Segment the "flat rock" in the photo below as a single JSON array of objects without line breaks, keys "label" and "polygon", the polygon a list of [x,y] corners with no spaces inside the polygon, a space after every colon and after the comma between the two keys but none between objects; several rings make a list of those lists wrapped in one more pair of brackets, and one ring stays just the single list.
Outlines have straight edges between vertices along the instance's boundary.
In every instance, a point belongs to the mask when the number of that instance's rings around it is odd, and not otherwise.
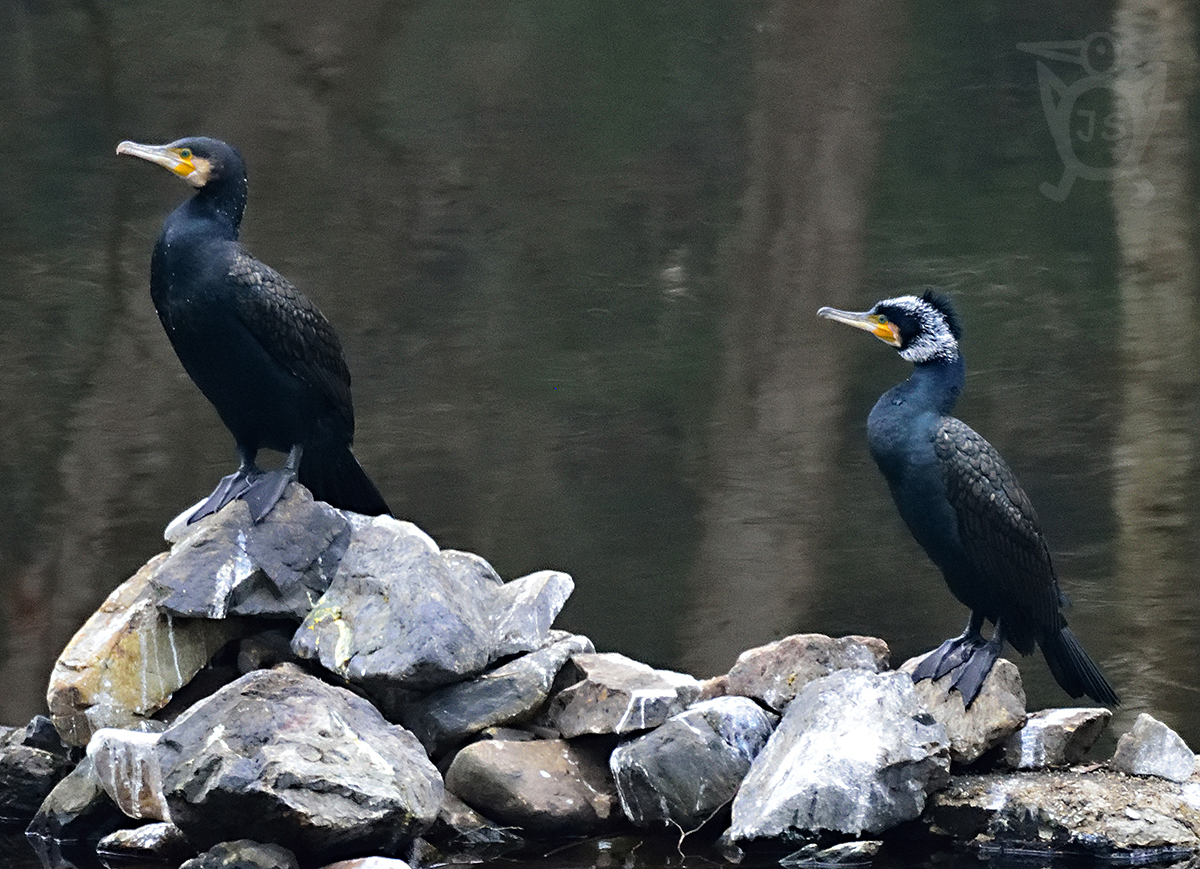
[{"label": "flat rock", "polygon": [[401,705],[393,714],[414,733],[432,754],[437,755],[490,727],[523,723],[533,717],[544,704],[559,672],[572,655],[595,651],[592,642],[583,636],[566,635],[545,648],[522,655],[505,664],[466,681],[447,686],[412,702]]},{"label": "flat rock", "polygon": [[168,556],[164,553],[152,559],[112,593],[76,633],[56,661],[50,678],[47,700],[53,723],[68,745],[85,746],[95,731],[104,727],[135,728],[168,703],[174,693],[190,681],[224,644],[252,630],[247,623],[236,619],[221,620],[177,618],[159,611],[151,581]]},{"label": "flat rock", "polygon": [[569,685],[551,698],[546,718],[566,739],[586,734],[627,734],[656,727],[691,704],[700,695],[701,683],[693,677],[672,671],[659,670],[616,653],[576,654],[563,669],[560,681]]},{"label": "flat rock", "polygon": [[988,847],[993,853],[1025,853],[1028,859],[1058,855],[1089,856],[1128,865],[1146,862],[1173,862],[1187,855],[1174,852],[1200,848],[1200,784],[1193,781],[1181,784],[1158,778],[1137,778],[1099,769],[1086,772],[1056,771],[958,776],[930,799],[923,819],[934,833]]},{"label": "flat rock", "polygon": [[296,857],[289,849],[277,844],[266,844],[247,839],[241,839],[216,844],[207,851],[183,863],[179,869],[299,869],[299,863]]},{"label": "flat rock", "polygon": [[426,534],[412,524],[382,516],[354,524],[353,537],[332,584],[293,637],[292,648],[302,658],[316,660],[331,671],[381,696],[400,689],[423,692],[479,674],[501,656],[545,647],[551,623],[574,587],[568,575],[549,570],[505,584],[482,557],[451,551],[443,553]]},{"label": "flat rock", "polygon": [[[946,729],[950,742],[950,755],[953,762],[970,764],[989,750],[1004,743],[1021,728],[1026,719],[1026,699],[1019,670],[1011,661],[1000,657],[993,667],[971,707],[967,709],[958,690],[950,687],[951,679],[948,675],[937,681],[926,679],[915,683],[916,692],[924,706]],[[925,655],[907,660],[899,670],[910,675]]]},{"label": "flat rock", "polygon": [[588,836],[611,827],[620,815],[614,786],[603,761],[579,746],[559,739],[513,741],[486,739],[468,745],[455,756],[446,773],[446,789],[489,819],[518,828],[533,836]]},{"label": "flat rock", "polygon": [[1134,775],[1154,775],[1177,782],[1186,781],[1195,770],[1196,758],[1183,739],[1164,723],[1145,713],[1141,713],[1136,720],[1134,726],[1118,740],[1117,748],[1109,764],[1112,769]]},{"label": "flat rock", "polygon": [[801,689],[810,682],[841,669],[862,669],[873,673],[887,669],[890,652],[885,642],[877,638],[855,635],[838,638],[816,633],[792,635],[766,645],[744,651],[722,681],[724,693],[754,698],[778,712],[782,712]]},{"label": "flat rock", "polygon": [[116,830],[103,837],[97,842],[96,851],[106,865],[117,865],[166,864],[177,865],[185,859],[194,855],[196,850],[181,830],[167,822],[151,822],[137,827]]},{"label": "flat rock", "polygon": [[403,728],[388,723],[366,700],[285,665],[275,670],[250,672],[189,709],[159,737],[157,753],[163,771],[162,786],[172,821],[202,847],[253,831],[257,840],[287,844],[314,860],[332,860],[372,851],[390,855],[427,829],[435,820],[443,792],[442,779],[415,738]]},{"label": "flat rock", "polygon": [[685,833],[697,829],[731,801],[754,760],[768,740],[778,718],[746,697],[721,697],[700,702],[667,720],[662,726],[619,745],[611,755],[610,766],[623,811],[634,824],[643,827],[671,825]]},{"label": "flat rock", "polygon": [[1042,710],[1029,715],[1023,727],[1004,742],[1004,759],[1007,766],[1013,769],[1028,770],[1070,766],[1080,762],[1102,733],[1111,718],[1111,711],[1098,707],[1079,707]]},{"label": "flat rock", "polygon": [[793,700],[763,751],[756,758],[732,805],[732,823],[727,837],[735,844],[769,839],[784,842],[806,839],[820,830],[856,835],[882,831],[920,816],[927,797],[949,778],[949,741],[944,728],[922,707],[908,675],[894,672],[877,674],[862,670],[842,670],[809,683]]},{"label": "flat rock", "polygon": [[305,487],[292,483],[278,503],[258,524],[252,523],[247,505],[240,500],[190,526],[171,524],[167,532],[174,545],[153,579],[161,609],[179,616],[222,619],[230,615],[286,617],[300,622],[328,587],[350,540],[350,524],[341,512],[323,502],[315,502]]}]

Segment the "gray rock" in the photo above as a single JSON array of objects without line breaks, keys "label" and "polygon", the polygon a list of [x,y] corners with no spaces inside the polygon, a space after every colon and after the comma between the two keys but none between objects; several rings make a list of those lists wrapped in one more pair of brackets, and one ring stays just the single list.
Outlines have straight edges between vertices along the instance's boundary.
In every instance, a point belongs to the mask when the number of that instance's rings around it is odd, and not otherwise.
[{"label": "gray rock", "polygon": [[873,637],[853,636],[834,638],[821,634],[798,634],[743,652],[723,680],[724,693],[755,698],[778,712],[782,712],[801,689],[810,682],[842,669],[861,669],[871,672],[881,672],[887,668],[890,652],[884,641]]},{"label": "gray rock", "polygon": [[544,705],[558,672],[573,654],[595,651],[594,646],[587,637],[568,635],[543,649],[526,654],[470,680],[447,686],[395,710],[384,709],[414,733],[432,754],[437,755],[490,727],[521,723],[530,719]]},{"label": "gray rock", "polygon": [[587,836],[611,827],[620,815],[614,786],[602,761],[580,747],[564,740],[551,739],[524,741],[482,740],[465,747],[455,756],[446,773],[446,788],[465,803],[492,820],[521,829],[533,836]]},{"label": "gray rock", "polygon": [[1005,741],[1005,764],[1011,768],[1025,770],[1069,766],[1080,762],[1101,734],[1111,718],[1111,713],[1108,709],[1093,707],[1045,709],[1029,715],[1024,726]]},{"label": "gray rock", "polygon": [[158,611],[155,591],[150,583],[168,556],[163,554],[151,559],[132,577],[120,585],[74,635],[54,665],[46,698],[54,725],[67,743],[84,747],[96,730],[106,727],[137,728],[166,705],[178,690],[189,683],[223,645],[253,629],[242,619],[211,620],[178,618]]},{"label": "gray rock", "polygon": [[944,728],[921,706],[909,676],[899,673],[874,674],[861,670],[843,670],[808,684],[788,707],[778,727],[756,760],[733,802],[730,838],[734,843],[761,839],[794,840],[821,829],[855,835],[878,832],[920,816],[928,794],[946,782],[949,766],[949,741]]},{"label": "gray rock", "polygon": [[135,828],[117,830],[101,838],[96,845],[96,852],[107,865],[171,864],[176,865],[197,852],[195,848],[181,830],[167,822],[152,822]]},{"label": "gray rock", "polygon": [[370,851],[391,853],[423,832],[434,822],[443,792],[442,780],[413,735],[385,720],[366,700],[286,666],[270,671],[256,671],[242,677],[190,709],[159,737],[157,753],[163,772],[163,790],[173,822],[202,847],[251,831],[259,840],[286,843],[315,860],[330,860]]},{"label": "gray rock", "polygon": [[1132,729],[1119,738],[1116,750],[1109,764],[1112,769],[1134,775],[1152,775],[1179,782],[1187,780],[1195,770],[1196,757],[1181,737],[1169,727],[1146,713],[1140,713]]},{"label": "gray rock", "polygon": [[110,799],[101,784],[91,758],[85,757],[65,778],[61,779],[41,804],[27,830],[27,834],[45,839],[84,841],[94,841],[128,823],[128,819]]},{"label": "gray rock", "polygon": [[276,844],[265,844],[246,839],[217,843],[204,853],[184,862],[179,869],[298,869],[299,863],[294,854],[288,849]]},{"label": "gray rock", "polygon": [[1067,771],[1028,772],[1017,775],[970,775],[953,778],[949,786],[931,796],[923,820],[934,834],[969,842],[978,839],[1002,850],[1024,854],[1027,862],[1035,854],[1088,854],[1116,865],[1141,865],[1156,862],[1174,862],[1187,856],[1173,851],[1200,848],[1200,818],[1193,783],[1180,784],[1157,778],[1133,778],[1100,769],[1087,772]]},{"label": "gray rock", "polygon": [[355,524],[354,536],[331,586],[295,634],[291,647],[299,656],[320,661],[327,669],[382,696],[397,689],[429,690],[478,674],[500,656],[545,646],[550,623],[573,588],[570,578],[556,571],[503,583],[483,559],[458,552],[442,553],[429,537],[412,525],[386,516]]},{"label": "gray rock", "polygon": [[87,747],[87,756],[93,763],[97,779],[114,804],[128,817],[168,822],[172,820],[162,789],[163,773],[158,752],[159,734],[109,728],[105,728],[96,732]]},{"label": "gray rock", "polygon": [[168,535],[174,544],[166,561],[153,578],[162,610],[179,616],[221,619],[229,615],[278,616],[302,620],[327,588],[350,540],[350,525],[339,511],[322,502],[315,502],[306,488],[292,483],[283,498],[259,524],[252,523],[246,503],[239,501],[191,526],[169,526]]},{"label": "gray rock", "polygon": [[611,755],[610,768],[625,815],[637,826],[673,825],[685,833],[698,828],[733,799],[752,762],[769,738],[777,718],[746,697],[722,697],[700,702],[667,720],[662,726],[618,746]]},{"label": "gray rock", "polygon": [[76,763],[66,751],[50,751],[24,744],[25,728],[0,727],[0,821],[29,823],[44,801],[60,781],[68,775]]},{"label": "gray rock", "polygon": [[[997,660],[970,709],[965,708],[962,696],[957,689],[951,689],[952,678],[948,676],[936,681],[926,679],[914,684],[917,695],[935,719],[944,725],[950,740],[950,755],[953,762],[968,764],[974,762],[987,751],[1006,742],[1026,721],[1026,700],[1019,670],[1012,662],[1002,658]],[[899,671],[910,675],[925,655],[907,660]]]},{"label": "gray rock", "polygon": [[526,839],[510,827],[502,826],[480,814],[448,790],[445,795],[436,822],[425,838],[452,852],[466,852],[473,860],[485,856],[495,856],[522,846],[526,843]]},{"label": "gray rock", "polygon": [[399,859],[375,856],[340,861],[327,865],[322,869],[410,869],[409,863]]},{"label": "gray rock", "polygon": [[878,840],[846,842],[823,848],[815,844],[810,844],[780,859],[779,863],[784,866],[821,867],[825,869],[836,866],[856,866],[869,864],[884,844]]},{"label": "gray rock", "polygon": [[571,738],[585,734],[627,734],[656,727],[691,704],[697,698],[701,686],[698,680],[685,674],[655,669],[617,653],[576,654],[563,669],[560,680],[570,684],[551,698],[546,717],[564,737]]}]

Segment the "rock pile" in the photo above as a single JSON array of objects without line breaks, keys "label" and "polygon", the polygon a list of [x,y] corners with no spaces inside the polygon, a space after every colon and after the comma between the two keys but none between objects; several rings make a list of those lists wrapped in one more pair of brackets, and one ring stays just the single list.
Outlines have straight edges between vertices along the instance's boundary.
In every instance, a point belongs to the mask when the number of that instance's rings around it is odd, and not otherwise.
[{"label": "rock pile", "polygon": [[729,674],[704,681],[595,650],[590,640],[551,627],[573,588],[571,577],[550,569],[506,582],[476,554],[443,550],[411,523],[339,513],[296,486],[258,526],[240,501],[190,527],[175,522],[167,530],[170,551],[154,558],[112,594],[63,651],[48,688],[49,718],[0,733],[0,817],[23,824],[44,854],[71,842],[124,859],[195,859],[186,865],[322,865],[370,856],[352,865],[387,869],[454,858],[476,860],[552,841],[641,830],[717,847],[731,861],[751,849],[794,850],[793,862],[869,861],[888,831],[924,831],[988,848],[1091,855],[1135,862],[1190,853],[1200,846],[1200,788],[1192,777],[1195,757],[1165,725],[1143,715],[1107,767],[1075,768],[1109,720],[1106,709],[1051,710],[1028,718],[1017,668],[1002,660],[969,712],[944,683],[914,685],[905,670],[888,671],[888,648],[877,638],[801,635],[745,652]]}]

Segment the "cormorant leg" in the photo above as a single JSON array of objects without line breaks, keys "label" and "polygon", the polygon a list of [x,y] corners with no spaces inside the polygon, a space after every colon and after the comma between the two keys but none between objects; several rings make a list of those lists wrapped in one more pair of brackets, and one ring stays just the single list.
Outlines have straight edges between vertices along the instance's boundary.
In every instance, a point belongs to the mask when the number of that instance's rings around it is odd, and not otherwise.
[{"label": "cormorant leg", "polygon": [[289,484],[297,480],[299,466],[303,450],[302,446],[298,444],[293,446],[283,467],[274,471],[260,472],[251,479],[250,483],[238,496],[249,505],[253,524],[258,524],[271,510],[282,497]]},{"label": "cormorant leg", "polygon": [[239,457],[239,469],[234,473],[223,477],[212,493],[188,518],[187,524],[191,524],[222,509],[227,504],[241,496],[249,490],[254,479],[262,473],[256,466],[255,461],[257,451],[246,448],[239,444],[237,450]]},{"label": "cormorant leg", "polygon": [[991,638],[986,643],[976,646],[968,659],[954,677],[951,688],[957,688],[963,697],[965,708],[969,708],[979,693],[983,684],[999,657],[1002,649],[1003,637],[999,621]]},{"label": "cormorant leg", "polygon": [[914,683],[927,679],[938,680],[973,657],[975,651],[985,643],[982,632],[985,617],[980,613],[972,612],[968,624],[962,634],[944,642],[921,661],[914,670],[912,676]]}]

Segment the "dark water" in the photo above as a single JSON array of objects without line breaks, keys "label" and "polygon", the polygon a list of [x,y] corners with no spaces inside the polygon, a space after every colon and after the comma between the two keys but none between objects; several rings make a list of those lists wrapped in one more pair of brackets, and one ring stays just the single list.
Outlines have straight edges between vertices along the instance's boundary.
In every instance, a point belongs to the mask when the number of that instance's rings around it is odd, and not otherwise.
[{"label": "dark water", "polygon": [[[897,67],[878,83],[880,157],[868,199],[844,204],[867,215],[853,236],[863,266],[851,292],[804,302],[795,365],[833,412],[774,434],[781,449],[828,424],[827,448],[807,460],[809,476],[749,521],[719,493],[763,482],[728,478],[719,447],[739,413],[722,388],[741,305],[730,253],[747,231],[760,81],[774,63],[768,38],[779,10],[770,3],[485,3],[7,5],[0,12],[0,439],[0,639],[4,643],[0,720],[18,724],[42,709],[46,675],[61,646],[110,590],[162,547],[161,529],[235,466],[231,439],[176,362],[147,297],[148,256],[162,218],[188,191],[160,169],[113,156],[118,140],[162,141],[203,132],[241,147],[252,176],[243,240],[313,297],[340,332],[354,380],[358,456],[397,511],[447,546],[479,552],[507,578],[549,566],[571,572],[578,587],[558,625],[591,635],[598,647],[709,676],[728,667],[737,651],[794,630],[881,635],[899,661],[958,631],[966,617],[905,531],[865,450],[865,417],[876,396],[907,373],[890,348],[815,318],[817,303],[862,308],[903,288],[933,283],[951,289],[967,323],[968,386],[957,412],[1001,449],[1036,503],[1073,605],[1070,621],[1124,698],[1115,729],[1147,710],[1199,745],[1195,497],[1195,284],[1165,292],[1175,328],[1138,339],[1137,323],[1152,307],[1131,291],[1121,234],[1182,197],[1192,217],[1163,271],[1194,274],[1194,189],[1162,181],[1132,210],[1108,180],[1079,179],[1061,203],[1039,190],[1065,171],[1039,90],[1038,57],[1017,44],[1083,38],[1112,28],[1103,3],[1024,13],[978,4],[923,4],[896,34]],[[720,526],[734,519],[770,527],[767,547],[798,540],[817,553],[801,576],[724,573],[702,591],[730,601],[731,638],[711,644],[697,580]],[[1039,658],[1022,663],[1031,708],[1066,703]],[[764,582],[780,624],[737,619],[737,591]],[[1072,126],[1079,159],[1104,160],[1103,142]],[[1104,118],[1106,78],[1078,106]],[[1184,121],[1185,165],[1195,168],[1195,121]],[[1162,501],[1126,497],[1139,483]],[[1200,116],[1185,92],[1183,114]]]}]

